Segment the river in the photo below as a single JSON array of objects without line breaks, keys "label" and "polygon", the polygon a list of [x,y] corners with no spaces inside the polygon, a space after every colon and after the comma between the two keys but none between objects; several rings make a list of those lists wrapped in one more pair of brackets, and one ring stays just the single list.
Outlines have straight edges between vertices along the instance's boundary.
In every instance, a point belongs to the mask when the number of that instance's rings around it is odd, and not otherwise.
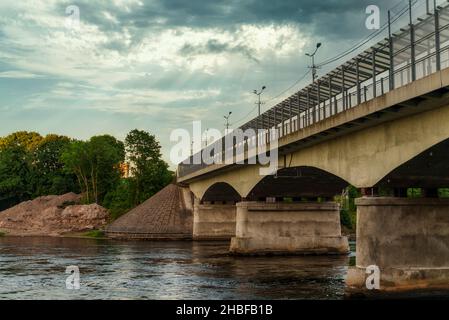
[{"label": "river", "polygon": [[[0,299],[343,299],[345,287],[344,281],[349,263],[350,256],[304,256],[236,257],[228,255],[228,242],[136,242],[88,239],[37,237],[0,237]],[[77,266],[80,271],[80,290],[70,290],[66,288],[67,266]]]}]

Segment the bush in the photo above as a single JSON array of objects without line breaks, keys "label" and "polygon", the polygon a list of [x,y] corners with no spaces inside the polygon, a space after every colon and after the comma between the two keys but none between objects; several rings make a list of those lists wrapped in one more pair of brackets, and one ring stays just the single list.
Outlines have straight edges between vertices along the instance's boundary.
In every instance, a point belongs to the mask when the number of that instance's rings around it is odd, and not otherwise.
[{"label": "bush", "polygon": [[101,238],[105,237],[105,235],[104,231],[98,230],[94,230],[87,232],[83,235],[87,237],[97,238]]},{"label": "bush", "polygon": [[439,197],[442,198],[448,198],[449,196],[449,188],[440,188],[439,190],[438,188]]},{"label": "bush", "polygon": [[131,192],[131,185],[129,179],[122,179],[115,190],[111,191],[107,193],[103,202],[103,207],[107,208],[110,214],[111,220],[114,220],[130,210],[133,206],[132,207]]},{"label": "bush", "polygon": [[346,209],[342,209],[340,212],[340,221],[342,226],[344,226],[349,229],[353,229],[353,223],[350,212]]}]

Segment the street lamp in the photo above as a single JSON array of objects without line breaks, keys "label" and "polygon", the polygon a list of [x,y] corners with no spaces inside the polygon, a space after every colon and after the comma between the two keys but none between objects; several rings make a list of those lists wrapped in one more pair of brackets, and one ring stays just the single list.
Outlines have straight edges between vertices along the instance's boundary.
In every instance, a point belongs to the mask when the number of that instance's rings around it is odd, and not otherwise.
[{"label": "street lamp", "polygon": [[208,133],[209,129],[208,127],[205,131],[205,147],[209,146],[208,145]]},{"label": "street lamp", "polygon": [[317,71],[318,67],[315,64],[315,62],[314,57],[318,50],[321,46],[321,43],[317,43],[316,45],[316,49],[315,50],[312,54],[306,53],[306,56],[311,57],[312,61],[312,66],[310,67],[308,67],[312,69],[312,75],[313,81],[314,83],[317,76]]},{"label": "street lamp", "polygon": [[226,133],[229,129],[229,119],[232,113],[233,112],[229,112],[227,116],[224,116],[224,117],[226,121],[226,126],[225,124],[226,128]]},{"label": "street lamp", "polygon": [[261,99],[261,95],[266,88],[266,86],[263,86],[261,90],[259,91],[255,90],[252,92],[258,96],[258,102],[256,103],[258,106],[258,116],[260,116],[261,112],[261,103],[262,105]]}]

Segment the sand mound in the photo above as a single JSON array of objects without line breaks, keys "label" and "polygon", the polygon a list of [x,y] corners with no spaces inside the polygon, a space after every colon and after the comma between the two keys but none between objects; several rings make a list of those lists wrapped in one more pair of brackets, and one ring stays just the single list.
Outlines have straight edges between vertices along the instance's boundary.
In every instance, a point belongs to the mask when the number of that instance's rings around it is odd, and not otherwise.
[{"label": "sand mound", "polygon": [[118,219],[106,228],[106,234],[110,237],[116,238],[131,239],[191,239],[193,230],[193,212],[191,195],[188,188],[183,188],[174,184],[170,184],[155,195],[140,205]]},{"label": "sand mound", "polygon": [[33,200],[24,202],[17,205],[0,213],[0,230],[10,235],[47,235],[56,236],[68,233],[86,231],[94,229],[98,229],[106,225],[108,214],[107,210],[97,204],[87,205],[79,205],[82,196],[72,193],[59,196],[46,196],[37,198]]}]

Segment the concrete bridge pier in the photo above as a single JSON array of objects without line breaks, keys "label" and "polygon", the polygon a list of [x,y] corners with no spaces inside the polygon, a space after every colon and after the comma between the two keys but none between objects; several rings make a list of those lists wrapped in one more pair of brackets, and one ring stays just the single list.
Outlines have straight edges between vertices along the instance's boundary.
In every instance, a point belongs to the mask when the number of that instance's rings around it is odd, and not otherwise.
[{"label": "concrete bridge pier", "polygon": [[282,203],[248,202],[237,202],[236,235],[231,239],[230,253],[241,254],[343,254],[348,253],[348,239],[341,235],[339,205],[333,202],[315,203],[308,202],[298,203]]},{"label": "concrete bridge pier", "polygon": [[356,200],[357,208],[357,233],[356,266],[351,268],[348,272],[347,282],[349,290],[362,291],[368,293],[366,282],[374,283],[374,278],[368,279],[369,275],[374,275],[373,266],[377,266],[379,273],[379,291],[396,291],[420,289],[449,289],[449,199],[424,198],[363,197]]},{"label": "concrete bridge pier", "polygon": [[205,202],[201,203],[196,199],[194,204],[193,233],[193,240],[229,240],[235,235],[236,221],[236,207],[234,202]]}]

